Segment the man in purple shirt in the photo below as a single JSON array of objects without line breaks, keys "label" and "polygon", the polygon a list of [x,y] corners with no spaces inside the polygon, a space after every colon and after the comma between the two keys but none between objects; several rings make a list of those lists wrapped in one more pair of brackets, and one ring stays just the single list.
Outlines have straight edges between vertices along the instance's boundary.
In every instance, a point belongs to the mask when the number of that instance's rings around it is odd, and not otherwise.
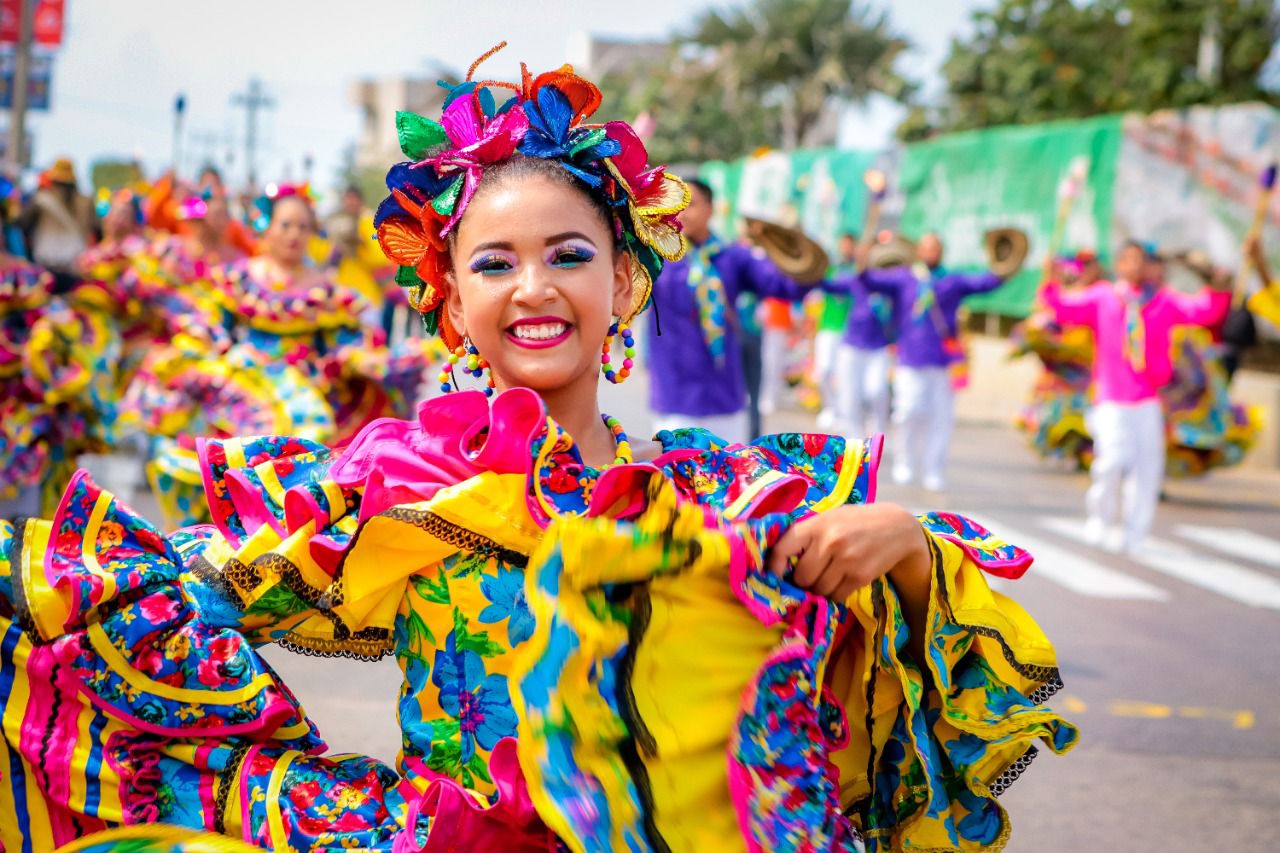
[{"label": "man in purple shirt", "polygon": [[706,183],[693,179],[687,181],[691,189],[691,204],[679,215],[691,249],[684,259],[666,264],[654,285],[655,310],[649,312],[649,345],[650,404],[655,416],[655,432],[683,427],[703,427],[731,442],[748,442],[748,413],[738,330],[741,324],[734,307],[743,291],[797,302],[807,290],[779,271],[766,257],[749,247],[721,242],[710,230],[713,195]]},{"label": "man in purple shirt", "polygon": [[847,294],[850,300],[850,309],[844,326],[836,360],[836,418],[841,432],[851,437],[863,437],[885,432],[889,417],[889,380],[890,362],[889,345],[892,341],[892,304],[883,294],[867,292],[860,273],[847,273],[837,276],[824,286],[826,290]]},{"label": "man in purple shirt", "polygon": [[945,489],[945,468],[954,421],[954,394],[948,369],[954,357],[948,346],[957,336],[957,312],[964,298],[996,289],[1004,282],[992,273],[968,275],[946,272],[941,265],[943,246],[937,235],[929,234],[920,239],[916,250],[920,262],[911,267],[866,270],[860,278],[867,291],[888,296],[892,306],[893,327],[896,331],[898,365],[895,371],[893,424],[898,428],[898,440],[892,472],[895,483],[913,483],[921,470],[923,487],[934,492]]}]

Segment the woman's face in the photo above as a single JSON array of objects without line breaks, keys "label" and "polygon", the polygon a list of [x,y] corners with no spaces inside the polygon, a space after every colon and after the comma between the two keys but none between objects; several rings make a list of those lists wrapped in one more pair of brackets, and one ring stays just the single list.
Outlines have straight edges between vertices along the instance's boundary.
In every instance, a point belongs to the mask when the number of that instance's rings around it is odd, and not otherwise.
[{"label": "woman's face", "polygon": [[225,198],[219,195],[215,195],[207,200],[207,211],[205,222],[210,234],[215,238],[221,238],[230,223],[230,215]]},{"label": "woman's face", "polygon": [[302,263],[314,227],[311,212],[305,201],[294,197],[286,197],[276,201],[271,220],[264,234],[266,253],[269,257],[285,266],[296,266]]},{"label": "woman's face", "polygon": [[631,290],[627,255],[613,250],[613,238],[601,215],[581,191],[541,175],[512,176],[491,187],[485,187],[472,199],[457,229],[452,249],[453,274],[448,284],[447,310],[456,329],[467,335],[490,364],[498,388],[521,386],[545,393],[559,390],[581,380],[594,384],[600,368],[601,346],[614,317],[628,310]]},{"label": "woman's face", "polygon": [[120,239],[138,230],[133,206],[131,202],[126,200],[115,200],[111,204],[103,220],[103,231],[109,238]]}]

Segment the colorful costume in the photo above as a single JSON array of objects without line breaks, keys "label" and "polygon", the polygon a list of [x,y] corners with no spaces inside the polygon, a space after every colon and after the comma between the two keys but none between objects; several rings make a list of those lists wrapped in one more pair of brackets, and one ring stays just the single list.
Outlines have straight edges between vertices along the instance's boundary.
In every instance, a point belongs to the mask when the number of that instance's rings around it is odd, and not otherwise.
[{"label": "colorful costume", "polygon": [[828,289],[844,294],[850,306],[841,329],[841,335],[836,364],[836,419],[842,432],[851,435],[870,435],[885,432],[888,426],[890,401],[890,346],[895,337],[892,320],[892,305],[883,294],[868,291],[858,273],[851,268],[840,273],[827,285]]},{"label": "colorful costume", "polygon": [[1088,330],[1080,327],[1064,329],[1053,321],[1051,315],[1040,314],[1028,319],[1015,330],[1012,358],[1032,353],[1042,361],[1043,370],[1033,389],[1032,398],[1017,418],[1016,425],[1027,434],[1033,446],[1042,457],[1072,460],[1081,469],[1087,469],[1092,459],[1092,442],[1085,420],[1089,397],[1093,351],[1092,336]]},{"label": "colorful costume", "polygon": [[1139,548],[1153,521],[1166,461],[1166,425],[1160,393],[1172,380],[1171,333],[1175,325],[1210,325],[1220,322],[1230,304],[1231,294],[1207,290],[1190,296],[1159,285],[1099,282],[1079,292],[1066,293],[1052,283],[1043,289],[1040,296],[1059,324],[1091,329],[1095,341],[1093,402],[1088,415],[1089,431],[1094,440],[1095,457],[1091,469],[1092,484],[1086,499],[1091,538],[1100,542],[1113,526],[1122,525],[1125,549]]},{"label": "colorful costume", "polygon": [[897,347],[897,364],[894,377],[895,400],[893,422],[899,429],[901,452],[894,457],[894,482],[907,483],[914,481],[918,464],[922,470],[922,483],[926,489],[939,490],[945,487],[945,469],[954,422],[954,391],[952,369],[963,353],[958,350],[958,312],[964,298],[997,289],[1003,280],[991,273],[975,274],[949,273],[940,267],[928,268],[922,264],[917,268],[867,269],[859,277],[868,294],[880,294],[890,300]]},{"label": "colorful costume", "polygon": [[[5,849],[47,848],[119,823],[170,823],[227,833],[272,849],[483,850],[737,849],[751,851],[848,850],[859,833],[870,849],[1001,849],[1010,830],[996,798],[1034,757],[1036,739],[1058,753],[1073,747],[1078,733],[1043,704],[1061,685],[1051,645],[1018,606],[987,587],[983,572],[1016,579],[1032,558],[958,515],[932,514],[920,519],[933,558],[922,661],[911,660],[907,625],[893,583],[882,577],[841,603],[807,593],[763,570],[766,551],[799,518],[874,499],[880,441],[788,434],[733,446],[700,429],[661,433],[658,459],[591,469],[533,391],[515,388],[494,398],[468,391],[424,402],[415,421],[375,420],[338,452],[299,438],[203,440],[197,449],[212,522],[164,536],[82,475],[74,480],[53,519],[0,524],[0,810],[18,819],[0,824]],[[453,347],[460,337],[441,310],[444,237],[476,188],[482,165],[521,153],[555,160],[618,205],[616,224],[637,288],[627,320],[645,305],[664,250],[680,254],[673,215],[645,202],[678,197],[680,183],[646,167],[647,153],[628,127],[580,125],[598,103],[599,91],[567,69],[524,80],[501,110],[469,81],[451,93],[443,124],[401,115],[402,146],[417,162],[392,169],[378,233],[418,305]],[[269,641],[317,655],[397,656],[404,676],[398,709],[404,747],[394,770],[366,756],[330,755],[299,704],[253,648]]]},{"label": "colorful costume", "polygon": [[[1192,326],[1174,326],[1170,331],[1173,370],[1170,382],[1160,393],[1164,411],[1167,452],[1164,474],[1174,478],[1200,476],[1216,468],[1238,464],[1251,447],[1259,431],[1260,416],[1243,405],[1231,402],[1221,351],[1204,328]],[[1093,354],[1092,335],[1082,327],[1064,329],[1051,321],[1033,318],[1020,327],[1013,356],[1034,353],[1045,367],[1034,388],[1032,399],[1016,421],[1041,456],[1073,460],[1081,470],[1087,470],[1093,461],[1093,440],[1085,420],[1089,405]]]},{"label": "colorful costume", "polygon": [[[747,440],[747,393],[744,381],[736,305],[741,293],[790,301],[800,301],[807,290],[780,272],[772,262],[742,244],[723,244],[714,235],[705,245],[693,247],[688,258],[668,264],[653,286],[658,309],[649,325],[650,408],[655,412],[659,429],[703,424],[735,441]],[[662,336],[657,335],[660,316]]]},{"label": "colorful costume", "polygon": [[119,356],[119,339],[110,320],[113,305],[110,295],[93,283],[78,284],[60,296],[53,296],[54,278],[44,270],[9,257],[0,271],[0,507],[28,513],[51,511],[75,469],[78,454],[102,449],[112,438],[115,418],[114,368]]},{"label": "colorful costume", "polygon": [[[416,422],[382,421],[366,429],[342,455],[294,438],[205,442],[201,454],[215,524],[163,536],[80,475],[53,520],[2,526],[4,633],[0,660],[7,775],[0,806],[20,820],[3,829],[9,850],[63,844],[76,834],[122,822],[161,821],[228,832],[258,844],[307,850],[347,844],[386,850],[402,834],[466,845],[470,829],[539,837],[544,823],[574,850],[607,849],[624,841],[699,850],[708,839],[760,849],[842,849],[857,828],[873,850],[911,843],[937,849],[998,849],[1009,827],[993,797],[1022,771],[1039,737],[1056,752],[1072,746],[1076,732],[1040,705],[1060,684],[1050,647],[1018,606],[986,588],[982,571],[1017,577],[1031,559],[958,516],[926,515],[936,570],[927,641],[931,686],[926,692],[917,665],[901,655],[907,635],[891,584],[881,579],[841,607],[763,573],[761,552],[796,517],[873,497],[878,444],[820,436],[772,436],[750,447],[727,448],[701,430],[661,434],[664,453],[655,463],[589,469],[531,392],[511,391],[489,406],[477,391],[429,401]],[[397,655],[406,677],[398,712],[406,743],[396,771],[364,757],[320,758],[324,745],[291,694],[252,649],[269,640],[317,654]],[[491,823],[462,819],[487,805]],[[680,649],[718,648],[691,661]]]},{"label": "colorful costume", "polygon": [[429,350],[421,340],[410,340],[393,352],[382,344],[381,332],[360,325],[358,293],[321,277],[297,284],[259,280],[248,261],[209,271],[212,301],[227,315],[235,342],[222,352],[206,350],[199,341],[176,340],[168,355],[143,372],[134,406],[147,433],[155,438],[148,474],[168,521],[175,526],[204,520],[203,483],[192,436],[226,438],[248,434],[291,434],[310,441],[339,444],[375,418],[407,413],[418,396]]}]

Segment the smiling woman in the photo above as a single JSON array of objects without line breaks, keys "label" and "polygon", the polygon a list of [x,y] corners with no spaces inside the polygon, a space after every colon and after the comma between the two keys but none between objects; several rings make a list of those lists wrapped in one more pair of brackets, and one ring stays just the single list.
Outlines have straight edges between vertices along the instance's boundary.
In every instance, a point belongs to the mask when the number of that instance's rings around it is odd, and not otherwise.
[{"label": "smiling woman", "polygon": [[[598,410],[598,376],[624,378],[632,350],[626,325],[649,304],[654,277],[685,249],[676,216],[690,198],[682,182],[649,165],[643,144],[624,123],[588,124],[600,92],[568,67],[510,84],[470,80],[450,93],[441,122],[402,113],[398,125],[407,162],[392,168],[377,219],[380,240],[426,322],[455,352],[452,370],[491,371],[496,396],[461,391],[423,403],[416,420],[378,419],[337,451],[282,438],[206,441],[201,460],[214,524],[163,536],[80,474],[51,520],[0,524],[0,697],[8,772],[0,791],[5,849],[50,848],[96,828],[147,821],[214,829],[275,850],[851,850],[859,837],[868,849],[999,850],[1010,834],[996,797],[1032,760],[1037,738],[1059,753],[1074,745],[1077,732],[1042,704],[1060,685],[1051,645],[1015,603],[989,590],[983,575],[1020,576],[1031,557],[965,519],[873,503],[881,440],[786,434],[733,445],[702,429],[670,430],[632,448],[620,422]],[[405,678],[397,703],[404,748],[394,769],[364,756],[330,755],[297,701],[254,650],[266,641],[318,655],[397,656]],[[607,340],[623,337],[623,370],[611,370]]]}]

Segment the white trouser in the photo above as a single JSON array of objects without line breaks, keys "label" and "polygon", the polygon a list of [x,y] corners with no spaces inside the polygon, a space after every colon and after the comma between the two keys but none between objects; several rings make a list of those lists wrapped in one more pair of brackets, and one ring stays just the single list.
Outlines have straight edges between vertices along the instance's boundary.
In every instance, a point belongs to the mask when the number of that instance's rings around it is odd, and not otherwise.
[{"label": "white trouser", "polygon": [[1088,411],[1087,424],[1094,441],[1094,460],[1090,469],[1092,482],[1086,496],[1086,507],[1090,527],[1096,535],[1104,534],[1118,524],[1122,525],[1125,550],[1139,547],[1149,532],[1154,518],[1164,474],[1166,457],[1164,412],[1158,399],[1134,403],[1099,402]]},{"label": "white trouser", "polygon": [[786,355],[789,332],[784,329],[765,328],[762,333],[761,346],[761,374],[760,407],[761,414],[767,415],[775,412],[780,398],[785,380]]},{"label": "white trouser", "polygon": [[839,330],[819,330],[814,337],[813,381],[820,394],[822,402],[822,409],[818,417],[818,425],[827,430],[836,424],[838,405],[837,361],[843,332]]},{"label": "white trouser", "polygon": [[837,356],[836,381],[837,396],[836,415],[840,430],[849,438],[868,437],[886,430],[889,418],[889,353],[887,348],[868,350],[841,343]]},{"label": "white trouser", "polygon": [[664,430],[674,430],[682,428],[699,427],[707,430],[733,444],[744,444],[752,437],[748,436],[749,424],[749,414],[745,411],[724,415],[688,415],[676,413],[660,413],[655,416],[653,431],[655,435]]},{"label": "white trouser", "polygon": [[941,491],[945,486],[945,468],[954,422],[954,394],[948,369],[944,367],[906,367],[899,365],[895,370],[893,423],[897,428],[898,443],[894,453],[893,477],[897,483],[909,483],[915,479],[917,470],[922,470],[924,488]]}]

